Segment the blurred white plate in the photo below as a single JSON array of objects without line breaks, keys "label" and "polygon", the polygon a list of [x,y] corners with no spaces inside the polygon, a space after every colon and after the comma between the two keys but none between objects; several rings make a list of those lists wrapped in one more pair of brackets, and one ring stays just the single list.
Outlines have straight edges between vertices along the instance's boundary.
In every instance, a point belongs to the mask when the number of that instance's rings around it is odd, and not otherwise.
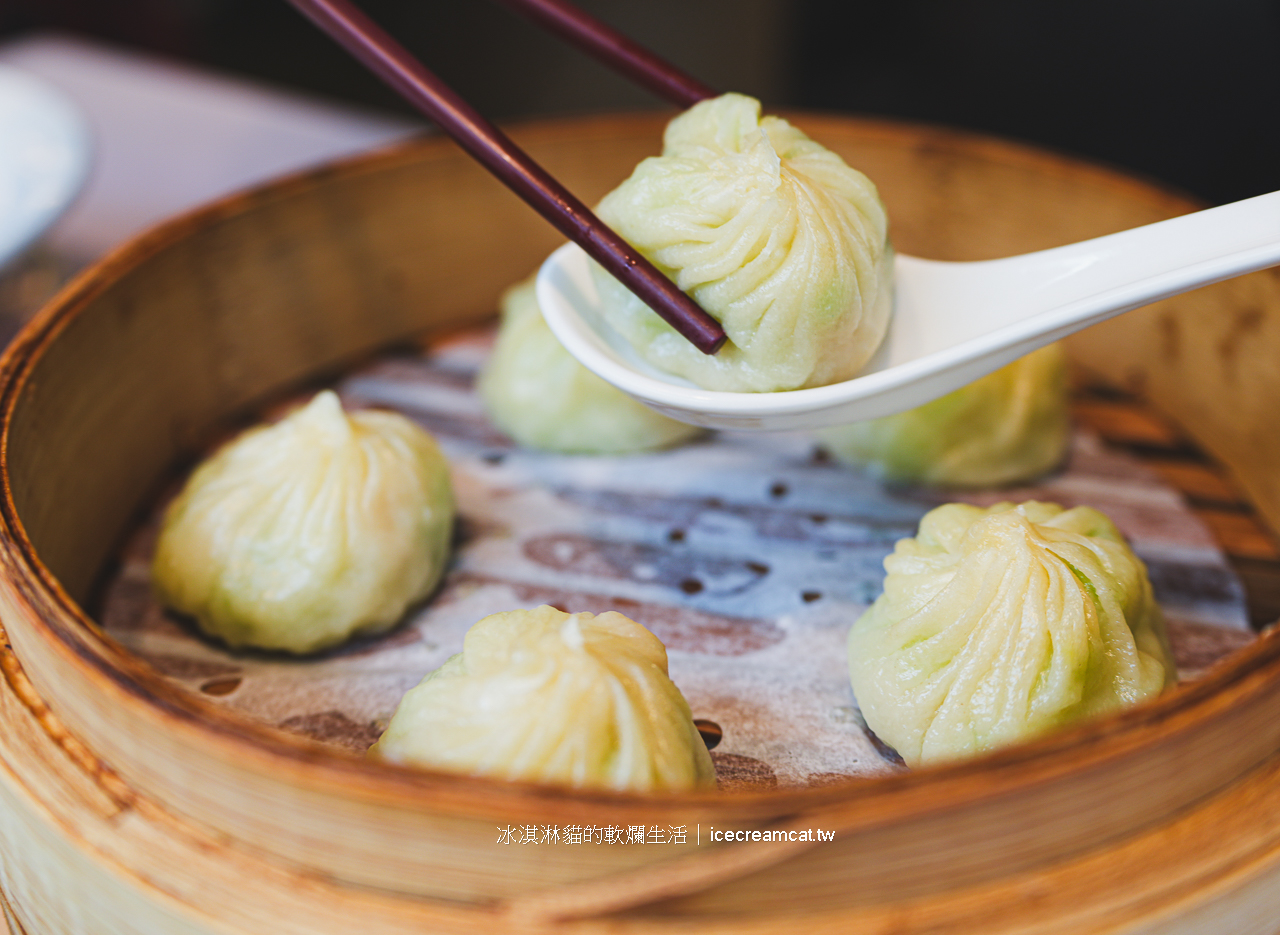
[{"label": "blurred white plate", "polygon": [[42,81],[18,69],[0,66],[0,268],[44,231],[72,201],[84,181],[89,164],[90,142],[86,124],[72,104],[60,93]]}]

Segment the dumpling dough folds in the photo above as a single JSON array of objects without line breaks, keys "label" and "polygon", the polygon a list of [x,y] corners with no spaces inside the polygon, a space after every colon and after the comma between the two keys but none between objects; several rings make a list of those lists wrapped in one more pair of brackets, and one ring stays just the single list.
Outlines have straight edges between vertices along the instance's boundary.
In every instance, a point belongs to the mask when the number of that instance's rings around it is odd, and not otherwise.
[{"label": "dumpling dough folds", "polygon": [[668,447],[699,434],[703,430],[660,415],[591,373],[563,348],[542,317],[532,278],[509,289],[501,300],[502,322],[494,348],[481,373],[477,388],[494,424],[524,447],[566,453],[617,454]]},{"label": "dumpling dough folds", "polygon": [[662,155],[643,160],[628,179],[601,201],[596,213],[723,325],[729,340],[715,356],[702,354],[599,266],[592,269],[607,320],[654,366],[683,377],[704,388],[729,391],[776,391],[824,385],[853,377],[873,354],[885,334],[892,297],[892,258],[885,211],[872,181],[783,119],[760,116],[760,102],[735,93],[698,103],[668,124]]},{"label": "dumpling dough folds", "polygon": [[401,415],[376,410],[345,414],[336,395],[327,390],[276,424],[249,430],[219,450],[193,473],[180,495],[167,509],[152,569],[154,585],[163,603],[196,619],[201,629],[234,647],[251,646],[305,654],[335,645],[355,634],[383,632],[396,624],[409,605],[426,596],[438,582],[448,557],[454,509],[448,464],[428,434]]},{"label": "dumpling dough folds", "polygon": [[975,488],[1017,483],[1040,476],[1061,463],[1070,444],[1070,422],[1067,402],[1064,355],[1056,343],[1038,350],[958,390],[916,408],[879,419],[821,430],[818,437],[839,461],[865,468],[869,473],[891,482]]},{"label": "dumpling dough folds", "polygon": [[643,626],[616,612],[570,614],[545,606],[494,614],[476,623],[465,636],[463,649],[406,694],[371,755],[392,762],[485,776],[616,790],[678,790],[715,785],[711,758],[692,720],[688,704],[668,675],[665,646]]},{"label": "dumpling dough folds", "polygon": [[1030,738],[1065,724],[1116,710],[1155,696],[1177,679],[1162,617],[1143,566],[1108,519],[1096,510],[1029,501],[1019,506],[1004,502],[989,509],[948,503],[923,517],[916,539],[902,539],[885,562],[884,593],[853,626],[848,643],[852,688],[869,727],[913,766],[955,759]]}]

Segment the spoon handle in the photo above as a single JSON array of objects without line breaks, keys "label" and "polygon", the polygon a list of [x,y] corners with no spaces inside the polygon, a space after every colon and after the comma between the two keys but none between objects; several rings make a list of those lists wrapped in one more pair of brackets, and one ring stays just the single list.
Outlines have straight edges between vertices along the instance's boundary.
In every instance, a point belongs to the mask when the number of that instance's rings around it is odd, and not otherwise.
[{"label": "spoon handle", "polygon": [[491,124],[348,0],[290,0],[291,4],[445,131],[468,153],[608,271],[704,353],[714,354],[727,339],[720,325],[498,129]]},{"label": "spoon handle", "polygon": [[1041,277],[1049,270],[1056,275],[1041,279],[1040,295],[1034,304],[1046,310],[1074,304],[1087,323],[1098,313],[1107,317],[1205,285],[1280,264],[1280,191],[1068,246],[1008,260],[1011,266],[1026,263],[1026,275]]},{"label": "spoon handle", "polygon": [[[899,256],[899,308],[946,309],[946,315],[930,316],[928,324],[903,335],[898,353],[903,361],[973,341],[991,349],[1016,349],[1020,354],[1127,311],[1205,285],[1280,264],[1280,191],[1106,236],[1033,253],[980,262],[946,263]],[[979,354],[972,345],[964,353]]]}]

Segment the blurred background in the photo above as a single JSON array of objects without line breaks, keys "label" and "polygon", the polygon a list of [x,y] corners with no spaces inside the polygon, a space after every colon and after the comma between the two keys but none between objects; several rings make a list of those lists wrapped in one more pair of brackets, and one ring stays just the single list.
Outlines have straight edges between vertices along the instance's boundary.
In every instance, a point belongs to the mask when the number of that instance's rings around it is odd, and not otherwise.
[{"label": "blurred background", "polygon": [[[877,114],[943,123],[1021,139],[1129,169],[1216,204],[1280,188],[1280,1],[1264,0],[904,0],[876,3],[835,0],[583,0],[581,5],[715,87],[752,93],[775,105]],[[408,113],[402,104],[280,0],[3,0],[0,4],[0,42],[53,29],[391,113]],[[656,106],[654,99],[488,0],[362,0],[365,9],[487,115],[498,119]]]},{"label": "blurred background", "polygon": [[[1117,167],[1210,203],[1222,203],[1280,189],[1280,0],[593,0],[576,2],[715,88],[751,93],[773,106],[867,114],[960,127],[1024,141]],[[93,163],[85,189],[53,228],[20,256],[0,259],[0,345],[80,267],[165,217],[269,178],[421,132],[420,118],[282,0],[0,0],[0,66],[18,66],[65,94],[86,120]],[[356,0],[483,113],[497,120],[659,107],[666,105],[489,0]],[[1269,536],[1261,531],[1233,560],[1247,582],[1261,623],[1276,619],[1280,598],[1271,563],[1249,570],[1239,555],[1275,557]],[[1214,529],[1240,529],[1245,517],[1230,512]]]}]

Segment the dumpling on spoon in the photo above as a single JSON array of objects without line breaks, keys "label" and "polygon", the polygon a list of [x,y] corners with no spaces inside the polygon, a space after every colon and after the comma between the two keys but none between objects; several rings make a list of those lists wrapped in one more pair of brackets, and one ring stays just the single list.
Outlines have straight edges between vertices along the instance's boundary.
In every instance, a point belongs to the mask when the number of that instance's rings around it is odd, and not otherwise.
[{"label": "dumpling on spoon", "polygon": [[601,201],[596,213],[722,324],[729,339],[716,356],[703,355],[598,265],[592,268],[606,320],[651,364],[713,391],[766,392],[819,386],[852,378],[872,356],[885,334],[892,302],[892,257],[885,210],[872,181],[783,119],[761,115],[759,101],[736,93],[700,102],[667,125],[662,155],[642,161],[630,177]]},{"label": "dumpling on spoon", "polygon": [[476,387],[494,424],[524,447],[548,451],[581,454],[619,454],[669,447],[701,433],[701,429],[660,415],[593,374],[564,349],[543,319],[535,293],[534,277],[508,289],[500,301],[502,320],[494,348],[481,373]]},{"label": "dumpling on spoon", "polygon": [[884,592],[854,624],[847,640],[852,688],[868,726],[914,767],[985,752],[1154,697],[1176,682],[1176,671],[1162,616],[1143,565],[1108,518],[1095,509],[1029,501],[1018,505],[1002,503],[986,509],[956,502],[933,509],[922,520],[916,537],[900,540],[885,562]]}]

